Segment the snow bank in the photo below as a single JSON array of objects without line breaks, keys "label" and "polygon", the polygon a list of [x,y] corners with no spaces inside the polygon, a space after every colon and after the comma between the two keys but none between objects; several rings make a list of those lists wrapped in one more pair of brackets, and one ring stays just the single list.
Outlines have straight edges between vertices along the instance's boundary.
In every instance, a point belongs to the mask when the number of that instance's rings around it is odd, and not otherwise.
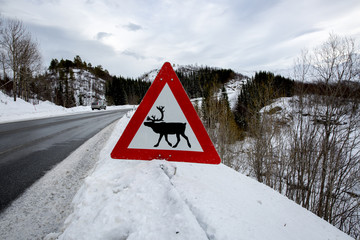
[{"label": "snow bank", "polygon": [[[70,114],[83,113],[92,111],[90,106],[81,106],[70,108],[65,108],[54,104],[48,101],[39,101],[39,104],[34,105],[19,98],[18,97],[16,103],[12,98],[0,91],[0,123],[9,122],[42,118],[58,116]],[[132,108],[134,107],[131,105],[125,105],[123,106],[108,106],[107,109],[110,110]]]},{"label": "snow bank", "polygon": [[149,161],[114,160],[110,158],[110,153],[122,133],[130,118],[129,114],[119,121],[103,150],[92,175],[86,178],[82,186],[76,195],[72,203],[74,210],[65,222],[63,232],[49,234],[46,239],[114,239],[142,240],[147,239],[231,239],[275,239],[279,240],[298,239],[352,239],[347,235],[320,218],[279,194],[270,188],[223,165],[213,165],[182,163],[173,163],[159,160]]}]

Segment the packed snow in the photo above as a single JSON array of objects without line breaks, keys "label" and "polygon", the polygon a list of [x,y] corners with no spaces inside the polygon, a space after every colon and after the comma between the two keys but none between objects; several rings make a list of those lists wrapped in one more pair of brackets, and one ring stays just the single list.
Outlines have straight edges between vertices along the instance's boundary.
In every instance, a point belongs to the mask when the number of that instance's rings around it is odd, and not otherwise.
[{"label": "packed snow", "polygon": [[[161,161],[115,160],[110,158],[110,154],[132,115],[133,111],[91,139],[31,187],[26,194],[36,191],[39,195],[34,195],[41,203],[29,211],[30,200],[16,201],[16,208],[10,217],[15,225],[3,220],[3,213],[0,217],[3,231],[15,231],[24,239],[66,239],[158,239],[275,239],[279,240],[298,239],[351,239],[350,237],[325,221],[266,186],[222,164],[212,165]],[[3,104],[3,95],[1,95],[0,122],[18,119],[52,116],[50,107],[41,114],[31,113],[20,106],[20,98],[15,105],[9,100],[4,100],[18,110],[17,118],[4,115]],[[78,171],[74,166],[81,167],[85,160],[93,161],[76,181],[80,186],[73,199],[62,191],[72,188],[65,176]],[[41,237],[30,237],[31,233],[41,226],[44,230]],[[38,220],[30,221],[32,214],[42,216],[43,223]],[[54,114],[70,114],[65,110],[56,109]],[[103,147],[95,151],[92,147],[100,141]],[[54,225],[55,220],[58,225],[51,228],[44,228],[43,226]],[[72,205],[61,204],[64,198]],[[62,224],[59,219],[66,219]],[[81,109],[73,110],[78,113]],[[54,186],[60,186],[60,190]],[[87,155],[90,150],[91,156]]]}]

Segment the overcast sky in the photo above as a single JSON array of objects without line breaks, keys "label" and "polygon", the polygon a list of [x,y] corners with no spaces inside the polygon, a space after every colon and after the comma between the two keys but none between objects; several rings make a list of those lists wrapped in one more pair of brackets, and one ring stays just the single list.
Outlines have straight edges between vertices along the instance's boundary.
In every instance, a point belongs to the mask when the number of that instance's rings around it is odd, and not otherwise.
[{"label": "overcast sky", "polygon": [[305,48],[313,48],[328,39],[330,33],[352,37],[360,41],[360,0],[5,0],[0,0],[0,12],[2,17],[21,19],[39,43],[43,58],[44,66],[48,66],[52,58],[72,60],[77,55],[94,66],[101,65],[112,74],[135,78],[155,68],[161,67],[164,62],[168,61],[173,64],[195,64],[215,67],[230,68],[238,72],[249,75],[254,71],[266,70],[275,72],[292,66],[295,57]]}]

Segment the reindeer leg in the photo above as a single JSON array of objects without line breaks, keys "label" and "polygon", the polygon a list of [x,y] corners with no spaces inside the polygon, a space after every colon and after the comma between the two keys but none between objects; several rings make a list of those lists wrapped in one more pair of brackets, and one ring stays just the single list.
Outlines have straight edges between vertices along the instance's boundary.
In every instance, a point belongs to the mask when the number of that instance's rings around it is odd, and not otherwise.
[{"label": "reindeer leg", "polygon": [[168,136],[169,135],[165,134],[165,139],[167,143],[171,146],[172,146],[171,142],[168,141]]},{"label": "reindeer leg", "polygon": [[178,146],[178,145],[180,141],[180,135],[178,134],[176,134],[177,140],[176,144],[172,147],[175,148]]},{"label": "reindeer leg", "polygon": [[163,136],[163,134],[160,134],[157,144],[154,145],[154,147],[158,147],[161,140]]},{"label": "reindeer leg", "polygon": [[185,138],[187,142],[189,148],[191,148],[191,145],[188,138],[185,134],[186,133],[181,133],[181,136]]}]

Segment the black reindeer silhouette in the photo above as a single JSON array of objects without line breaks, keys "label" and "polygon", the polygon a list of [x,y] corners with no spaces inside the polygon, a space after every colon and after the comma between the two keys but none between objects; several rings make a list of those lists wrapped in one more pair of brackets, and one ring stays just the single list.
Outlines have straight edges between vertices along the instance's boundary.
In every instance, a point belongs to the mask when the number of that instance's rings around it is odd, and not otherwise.
[{"label": "black reindeer silhouette", "polygon": [[[152,130],[156,133],[160,134],[158,141],[154,146],[154,147],[158,147],[161,140],[164,135],[165,139],[168,144],[174,148],[176,148],[178,145],[180,141],[180,135],[184,138],[186,139],[188,147],[191,148],[191,145],[187,136],[185,135],[186,123],[170,122],[163,122],[164,115],[165,109],[164,111],[164,106],[157,106],[157,108],[160,112],[161,113],[161,117],[157,120],[154,114],[150,118],[149,115],[144,123],[145,126],[152,128]],[[175,134],[176,134],[177,140],[176,144],[173,147],[172,145],[168,140],[168,135]]]}]

